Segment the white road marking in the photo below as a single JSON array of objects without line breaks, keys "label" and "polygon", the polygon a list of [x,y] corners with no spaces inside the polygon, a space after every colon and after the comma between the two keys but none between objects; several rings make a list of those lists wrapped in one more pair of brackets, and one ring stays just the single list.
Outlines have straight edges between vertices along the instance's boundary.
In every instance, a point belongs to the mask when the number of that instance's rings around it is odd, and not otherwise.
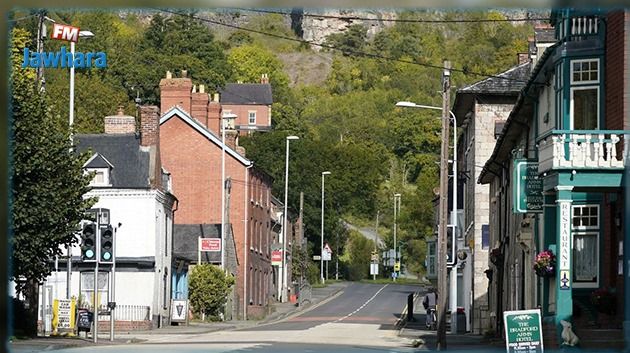
[{"label": "white road marking", "polygon": [[370,298],[362,305],[357,309],[351,313],[345,316],[334,321],[335,323],[340,322],[350,317],[355,314],[362,309],[372,301],[382,290],[386,288],[389,284],[387,284],[380,289]]}]

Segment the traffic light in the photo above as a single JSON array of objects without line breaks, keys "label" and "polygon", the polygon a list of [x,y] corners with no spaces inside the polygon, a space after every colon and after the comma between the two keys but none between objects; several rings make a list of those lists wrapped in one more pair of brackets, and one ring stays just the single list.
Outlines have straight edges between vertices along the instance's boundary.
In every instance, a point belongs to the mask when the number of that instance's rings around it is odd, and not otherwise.
[{"label": "traffic light", "polygon": [[99,263],[113,263],[113,252],[114,248],[113,229],[111,225],[100,226],[100,252]]},{"label": "traffic light", "polygon": [[96,224],[89,222],[85,222],[83,226],[81,233],[81,256],[83,261],[87,262],[91,262],[96,261],[97,244],[96,241]]}]

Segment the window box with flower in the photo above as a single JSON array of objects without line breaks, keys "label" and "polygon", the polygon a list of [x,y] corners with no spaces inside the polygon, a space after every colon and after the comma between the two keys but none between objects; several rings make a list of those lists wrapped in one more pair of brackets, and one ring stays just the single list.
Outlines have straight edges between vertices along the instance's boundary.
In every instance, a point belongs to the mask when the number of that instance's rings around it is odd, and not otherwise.
[{"label": "window box with flower", "polygon": [[556,257],[550,249],[543,251],[536,255],[534,263],[533,268],[536,274],[541,277],[551,277],[555,275],[556,267]]}]

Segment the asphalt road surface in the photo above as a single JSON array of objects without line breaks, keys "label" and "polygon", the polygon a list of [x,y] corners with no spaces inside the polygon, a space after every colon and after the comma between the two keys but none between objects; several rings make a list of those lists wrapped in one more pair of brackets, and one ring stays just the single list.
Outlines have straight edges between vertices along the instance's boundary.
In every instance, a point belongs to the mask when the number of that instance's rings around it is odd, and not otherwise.
[{"label": "asphalt road surface", "polygon": [[167,352],[275,352],[351,352],[356,353],[371,352],[415,352],[410,339],[398,337],[396,325],[406,306],[408,295],[420,290],[420,286],[389,284],[374,284],[352,283],[340,293],[305,312],[290,317],[280,322],[245,329],[196,334],[149,335],[136,338],[147,339],[145,343],[140,344],[82,347],[54,351],[60,353],[95,352],[109,353],[136,352],[158,353]]}]

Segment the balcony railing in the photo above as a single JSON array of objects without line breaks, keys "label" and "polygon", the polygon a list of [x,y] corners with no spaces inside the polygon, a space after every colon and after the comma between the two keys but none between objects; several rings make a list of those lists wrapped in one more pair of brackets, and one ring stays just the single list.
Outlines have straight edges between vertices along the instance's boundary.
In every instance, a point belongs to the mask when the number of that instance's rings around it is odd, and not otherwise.
[{"label": "balcony railing", "polygon": [[568,21],[559,24],[560,28],[559,27],[560,40],[575,41],[583,40],[597,35],[602,31],[600,27],[604,25],[604,22],[597,16],[578,16],[569,18]]},{"label": "balcony railing", "polygon": [[630,135],[630,131],[616,130],[555,130],[539,141],[539,173],[543,173],[553,169],[600,169],[612,170],[623,169],[625,165],[624,158],[625,135]]}]

